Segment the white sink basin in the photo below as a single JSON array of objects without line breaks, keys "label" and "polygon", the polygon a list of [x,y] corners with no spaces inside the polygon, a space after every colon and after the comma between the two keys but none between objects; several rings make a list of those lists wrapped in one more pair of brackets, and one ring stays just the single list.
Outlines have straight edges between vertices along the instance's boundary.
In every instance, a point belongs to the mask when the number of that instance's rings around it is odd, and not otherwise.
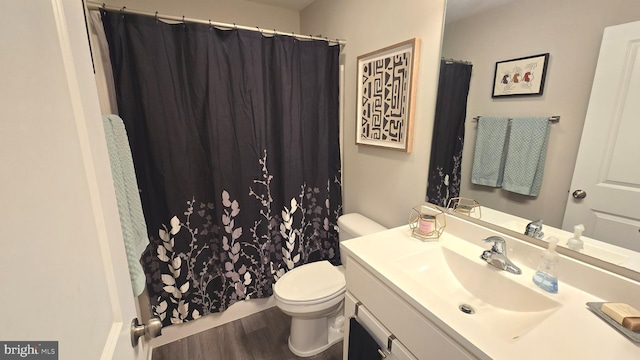
[{"label": "white sink basin", "polygon": [[[538,325],[560,307],[560,303],[537,291],[514,281],[513,277],[521,277],[526,275],[515,275],[496,268],[479,259],[482,249],[478,247],[477,258],[471,259],[442,246],[438,246],[423,252],[396,259],[394,265],[403,273],[424,286],[424,290],[432,294],[453,310],[459,316],[467,316],[470,322],[481,326],[507,340],[516,339]],[[467,304],[474,310],[474,314],[465,314],[457,308],[462,304]]]}]

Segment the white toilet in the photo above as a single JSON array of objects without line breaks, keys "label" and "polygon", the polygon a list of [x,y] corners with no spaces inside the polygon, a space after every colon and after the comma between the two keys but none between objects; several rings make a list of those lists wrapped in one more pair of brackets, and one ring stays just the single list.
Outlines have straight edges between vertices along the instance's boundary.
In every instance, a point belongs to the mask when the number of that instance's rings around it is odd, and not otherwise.
[{"label": "white toilet", "polygon": [[[292,317],[290,335],[288,341],[288,347],[296,356],[307,357],[315,355],[325,350],[343,338],[342,327],[344,323],[343,310],[343,301],[345,296],[346,286],[343,266],[332,266],[328,261],[319,261],[294,268],[281,277],[274,286],[274,294],[276,306],[286,314]],[[357,213],[342,215],[338,220],[339,236],[339,241],[345,240],[385,230],[383,226]]]}]

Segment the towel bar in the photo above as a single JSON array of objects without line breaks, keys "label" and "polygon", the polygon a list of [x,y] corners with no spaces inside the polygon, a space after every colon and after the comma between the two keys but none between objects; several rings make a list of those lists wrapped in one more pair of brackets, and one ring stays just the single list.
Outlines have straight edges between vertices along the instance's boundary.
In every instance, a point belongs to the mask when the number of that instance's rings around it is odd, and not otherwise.
[{"label": "towel bar", "polygon": [[[549,121],[552,122],[559,122],[560,120],[560,116],[551,116],[550,118],[549,116]],[[476,121],[478,121],[479,120],[481,116],[477,116],[472,119]],[[509,118],[509,120],[512,120],[512,118]]]},{"label": "towel bar", "polygon": [[[386,350],[378,349],[378,353],[379,353],[382,359],[384,359],[390,354],[391,354],[393,342],[396,338],[395,334],[390,334],[387,338],[387,346]],[[355,305],[354,316],[353,314],[352,318],[358,319],[358,311],[361,305],[362,306],[363,306],[362,302],[358,301]],[[367,313],[365,313],[365,316],[367,316]],[[387,329],[387,333],[389,333],[388,331]]]}]

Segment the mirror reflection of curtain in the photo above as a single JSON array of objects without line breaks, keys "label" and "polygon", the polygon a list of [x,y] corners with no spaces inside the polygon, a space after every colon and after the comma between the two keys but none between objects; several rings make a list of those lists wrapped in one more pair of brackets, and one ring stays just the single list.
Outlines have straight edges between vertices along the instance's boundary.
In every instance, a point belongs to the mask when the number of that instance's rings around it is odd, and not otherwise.
[{"label": "mirror reflection of curtain", "polygon": [[466,115],[467,99],[472,69],[472,65],[464,62],[441,60],[437,100],[431,150],[427,190],[427,201],[440,206],[446,206],[449,199],[459,196],[460,188],[462,155],[465,129],[464,124]]},{"label": "mirror reflection of curtain", "polygon": [[125,123],[130,142],[151,244],[141,259],[147,278],[147,289],[154,314],[166,325],[193,320],[209,313],[223,311],[236,301],[271,296],[273,284],[288,270],[308,262],[326,260],[339,265],[340,259],[336,223],[341,210],[338,98],[339,46],[329,46],[325,41],[302,41],[286,36],[263,37],[260,33],[236,29],[224,30],[201,24],[167,24],[150,17],[117,12],[101,11],[113,70],[119,114]]}]

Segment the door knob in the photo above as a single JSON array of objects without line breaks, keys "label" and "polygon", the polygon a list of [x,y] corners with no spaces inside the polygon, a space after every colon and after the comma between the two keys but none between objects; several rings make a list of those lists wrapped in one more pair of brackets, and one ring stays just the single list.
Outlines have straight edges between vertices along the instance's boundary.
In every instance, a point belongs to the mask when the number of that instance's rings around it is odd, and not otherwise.
[{"label": "door knob", "polygon": [[572,194],[572,196],[576,199],[582,199],[586,197],[587,195],[587,193],[583,190],[578,189],[580,190],[575,190]]},{"label": "door knob", "polygon": [[152,339],[160,335],[161,335],[162,324],[160,320],[156,318],[153,318],[149,320],[148,324],[139,324],[138,319],[134,318],[131,323],[131,341],[132,347],[136,347],[138,343],[138,339],[146,334],[148,334]]}]

